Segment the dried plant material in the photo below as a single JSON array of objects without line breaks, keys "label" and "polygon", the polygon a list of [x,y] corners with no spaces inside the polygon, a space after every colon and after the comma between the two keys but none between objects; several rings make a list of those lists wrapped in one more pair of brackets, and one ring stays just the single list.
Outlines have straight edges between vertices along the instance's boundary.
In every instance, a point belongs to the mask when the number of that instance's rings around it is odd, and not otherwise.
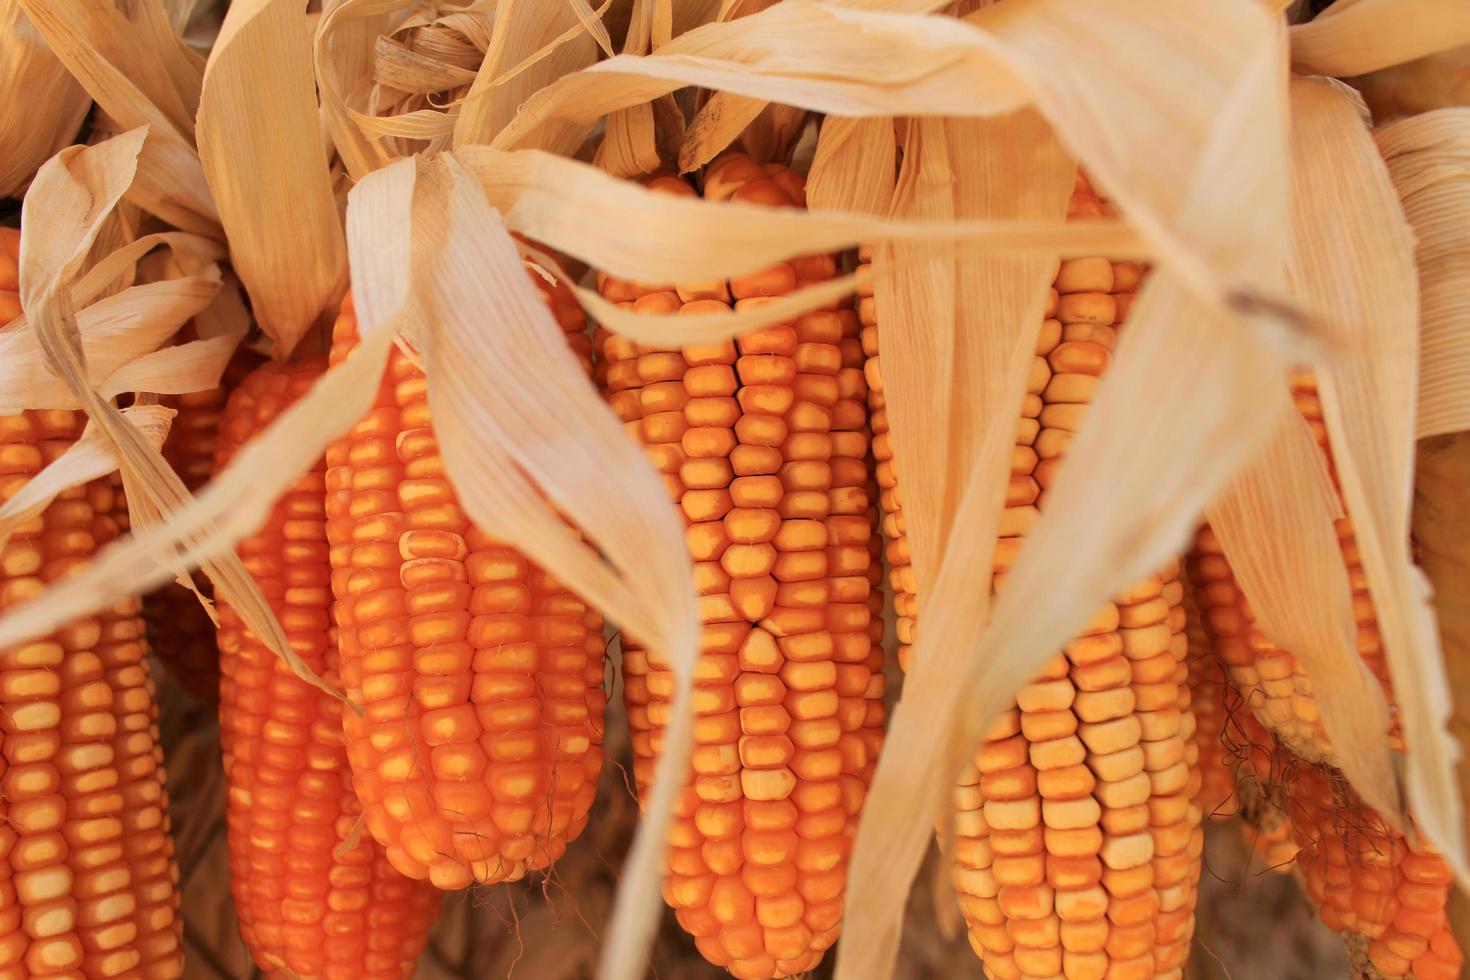
[{"label": "dried plant material", "polygon": [[1470,43],[1470,6],[1441,0],[1339,0],[1311,21],[1291,27],[1291,61],[1300,73],[1343,77],[1361,75]]},{"label": "dried plant material", "polygon": [[[59,494],[115,472],[120,468],[119,460],[101,429],[89,422],[78,440],[27,482],[16,494],[0,506],[0,548],[4,547],[19,526],[42,513]],[[148,444],[160,451],[176,411],[159,405],[136,405],[122,410],[123,417],[141,431]]]},{"label": "dried plant material", "polygon": [[319,137],[310,45],[304,12],[295,0],[239,0],[230,7],[207,67],[199,115],[199,153],[230,243],[233,266],[249,294],[256,322],[275,343],[275,356],[285,359],[326,308],[335,304],[345,290],[346,252],[325,149]]},{"label": "dried plant material", "polygon": [[1270,413],[1279,419],[1273,436],[1234,478],[1208,511],[1208,522],[1218,538],[1258,626],[1276,645],[1294,655],[1306,670],[1334,753],[1330,761],[1341,768],[1366,800],[1397,827],[1404,826],[1401,795],[1387,737],[1390,726],[1388,704],[1357,648],[1357,632],[1351,588],[1334,522],[1342,514],[1321,450],[1288,397],[1284,378],[1271,393]]},{"label": "dried plant material", "polygon": [[[1000,510],[996,476],[976,466],[965,485],[905,682],[855,845],[849,881],[850,904],[839,951],[838,977],[868,976],[889,969],[896,951],[902,904],[922,857],[927,830],[947,802],[949,787],[997,710],[1084,624],[1103,600],[1150,573],[1183,548],[1204,506],[1275,426],[1276,419],[1260,411],[1265,392],[1280,384],[1288,362],[1302,355],[1300,335],[1268,317],[1224,313],[1192,293],[1167,263],[1154,268],[1129,315],[1129,327],[1051,489],[1048,512],[1034,527],[984,625],[984,601]],[[1285,40],[1269,29],[1241,53],[1204,125],[1174,147],[1189,162],[1170,183],[1193,191],[1176,214],[1180,233],[1198,244],[1229,277],[1278,289],[1288,250],[1285,231],[1269,216],[1282,214],[1287,199],[1286,131],[1280,60]],[[1013,419],[992,419],[976,461],[992,460],[1013,442]],[[1073,43],[1092,44],[1090,34],[1078,30]],[[936,760],[923,768],[905,764],[915,758]],[[1121,79],[1091,78],[1100,89]]]},{"label": "dried plant material", "polygon": [[[594,63],[598,47],[569,3],[548,8],[531,0],[499,0],[496,11],[495,27],[489,51],[473,86],[461,106],[454,131],[454,146],[488,142],[509,123],[523,102],[560,77]],[[564,126],[559,134],[550,134],[542,148],[570,155],[581,142],[582,135]],[[538,59],[523,69],[519,64],[530,55]],[[514,66],[517,70],[507,76],[506,71]]]},{"label": "dried plant material", "polygon": [[1412,236],[1387,171],[1351,99],[1340,85],[1301,79],[1292,85],[1293,153],[1300,163],[1293,197],[1296,256],[1292,271],[1303,294],[1317,311],[1331,353],[1314,363],[1332,455],[1376,614],[1406,744],[1406,783],[1416,823],[1463,877],[1470,877],[1455,778],[1455,746],[1445,730],[1451,709],[1427,586],[1409,551],[1409,527],[1413,477],[1419,333],[1419,302]]},{"label": "dried plant material", "polygon": [[[616,177],[630,178],[655,171],[661,164],[655,122],[653,103],[644,103],[619,110],[607,116],[603,137],[594,156],[594,164]],[[631,18],[624,41],[623,53],[633,55],[644,55],[650,49],[654,15],[653,0],[634,0]],[[599,37],[599,44],[608,55],[612,57],[611,43]],[[586,0],[577,0],[582,20],[587,23],[591,14],[589,7],[584,15],[580,11]]]},{"label": "dried plant material", "polygon": [[[24,203],[20,277],[21,302],[51,371],[63,378],[93,423],[101,429],[118,456],[135,528],[156,528],[162,517],[191,499],[182,481],[142,433],[90,385],[84,348],[73,308],[72,285],[101,226],[134,179],[146,133],[141,128],[92,147],[69,147],[47,163],[38,174]],[[294,650],[252,577],[233,553],[203,564],[221,597],[233,604],[250,629],[307,681],[335,695],[331,688],[312,674]],[[185,570],[170,550],[160,557],[164,564],[151,563],[150,573],[172,578]],[[36,636],[67,621],[63,618],[39,628]]]},{"label": "dried plant material", "polygon": [[113,7],[84,0],[19,0],[55,53],[98,104],[123,130],[148,126],[148,138],[139,161],[138,176],[129,189],[130,199],[182,230],[218,237],[218,217],[193,144],[194,118],[163,66],[169,55],[154,50],[157,40]]},{"label": "dried plant material", "polygon": [[[1145,237],[1191,287],[1222,303],[1227,291],[1258,289],[1254,284],[1223,285],[1217,272],[1171,229],[1188,191],[1178,178],[1192,163],[1179,152],[1208,132],[1213,117],[1204,107],[1219,104],[1244,55],[1272,25],[1264,11],[1252,4],[1222,6],[1195,0],[1161,9],[1142,0],[1112,0],[1085,8],[1059,0],[989,6],[961,21],[940,17],[899,17],[797,0],[788,0],[752,16],[690,31],[646,58],[619,56],[572,74],[538,92],[493,143],[498,147],[539,146],[564,139],[570,126],[581,136],[604,114],[693,84],[828,113],[855,116],[911,114],[974,117],[1001,114],[1033,102]],[[1156,50],[1163,57],[1188,59],[1192,84],[1156,85],[1158,66],[1138,61],[1133,73],[1120,72],[1109,51]],[[1072,82],[1075,76],[1101,79],[1114,98],[1084,93]],[[1151,124],[1134,109],[1141,99],[1152,104]],[[1176,133],[1173,140],[1160,140],[1158,126]],[[1051,66],[1066,62],[1073,71],[1060,75]]]},{"label": "dried plant material", "polygon": [[73,78],[30,23],[19,0],[0,0],[0,145],[6,149],[0,156],[0,198],[19,196],[41,164],[56,151],[74,141],[91,104],[91,98]]},{"label": "dried plant material", "polygon": [[1420,351],[1417,435],[1422,437],[1470,430],[1470,313],[1470,110],[1450,107],[1380,128],[1375,134],[1416,239],[1420,295]]},{"label": "dried plant material", "polygon": [[[217,269],[214,277],[193,276],[135,286],[113,296],[101,299],[76,314],[81,346],[85,356],[90,386],[102,387],[137,358],[157,349],[196,313],[209,305],[218,290]],[[75,409],[82,407],[81,399],[65,380],[51,372],[43,340],[36,330],[24,328],[32,321],[29,316],[16,321],[17,326],[0,334],[0,414],[14,414],[29,408]],[[111,395],[124,390],[147,390],[168,394],[162,388],[113,388]]]},{"label": "dried plant material", "polygon": [[173,91],[178,97],[188,118],[192,118],[197,113],[205,68],[205,57],[184,44],[181,34],[184,25],[174,23],[162,0],[124,0],[121,7],[149,40],[149,53],[158,59],[161,67],[168,77]]},{"label": "dried plant material", "polygon": [[[861,242],[887,240],[967,239],[997,251],[1028,251],[1040,254],[1096,254],[1099,250],[1127,257],[1149,257],[1153,251],[1131,230],[1119,222],[1069,223],[1060,220],[1019,222],[973,220],[929,221],[878,218],[856,213],[816,213],[661,194],[634,183],[613,178],[594,167],[538,151],[504,152],[483,145],[458,149],[454,156],[477,176],[488,197],[512,229],[529,238],[546,243],[618,278],[649,282],[696,281],[744,274],[794,255],[839,250]],[[664,340],[673,343],[706,334],[668,332]],[[644,320],[657,323],[659,316],[647,315]]]},{"label": "dried plant material", "polygon": [[869,214],[886,214],[890,205],[897,169],[897,146],[893,120],[881,117],[862,119],[830,116],[823,122],[807,184],[807,201],[809,209],[816,211],[845,211]]},{"label": "dried plant material", "polygon": [[1372,112],[1375,122],[1380,125],[1403,118],[1451,106],[1470,105],[1470,43],[1401,65],[1351,79],[1351,84],[1360,91]]}]

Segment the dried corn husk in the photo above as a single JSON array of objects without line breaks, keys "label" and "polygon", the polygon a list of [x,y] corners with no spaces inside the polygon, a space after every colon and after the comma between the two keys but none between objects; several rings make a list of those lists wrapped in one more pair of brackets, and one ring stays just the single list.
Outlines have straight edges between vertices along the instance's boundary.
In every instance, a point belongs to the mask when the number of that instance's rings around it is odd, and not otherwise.
[{"label": "dried corn husk", "polygon": [[[234,268],[248,291],[257,323],[275,343],[274,355],[284,360],[327,308],[334,308],[346,288],[346,255],[325,148],[319,138],[307,18],[300,5],[289,0],[242,0],[231,5],[208,63],[198,115],[199,155],[222,222],[229,238]],[[256,111],[261,104],[272,107],[269,116]]]},{"label": "dried corn husk", "polygon": [[76,137],[91,104],[90,97],[72,78],[26,15],[19,0],[0,0],[0,145],[6,149],[0,156],[0,198],[18,197],[43,162]]},{"label": "dried corn husk", "polygon": [[[91,383],[86,352],[75,310],[73,287],[100,229],[133,180],[147,133],[140,128],[91,147],[70,147],[52,159],[39,172],[24,205],[19,291],[31,334],[45,355],[47,368],[61,378],[94,424],[101,428],[117,457],[127,486],[130,516],[136,529],[156,528],[163,515],[190,497],[181,480],[141,430],[126,419]],[[203,564],[220,594],[237,607],[250,628],[272,645],[302,677],[335,694],[330,687],[316,677],[293,650],[258,587],[234,553]],[[231,346],[214,340],[199,343],[218,350],[211,377],[205,370],[196,373],[197,388],[216,386]],[[106,259],[92,268],[87,278],[103,285],[111,281]],[[180,575],[187,569],[165,556],[165,578]],[[128,290],[111,299],[127,297]]]}]

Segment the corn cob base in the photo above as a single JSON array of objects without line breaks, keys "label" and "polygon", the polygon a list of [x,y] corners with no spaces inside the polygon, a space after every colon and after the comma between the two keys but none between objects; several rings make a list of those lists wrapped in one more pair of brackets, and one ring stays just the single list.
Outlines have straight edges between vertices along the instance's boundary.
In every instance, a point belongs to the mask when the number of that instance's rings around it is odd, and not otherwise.
[{"label": "corn cob base", "polygon": [[[601,616],[522,555],[471,526],[449,484],[430,423],[425,376],[396,349],[372,411],[329,454],[327,513],[344,683],[365,714],[346,718],[347,750],[368,829],[400,872],[445,888],[515,880],[552,864],[585,828],[602,762],[604,657]],[[570,293],[534,277],[574,350],[587,363],[590,345],[582,313]],[[349,301],[337,324],[332,357],[341,359],[356,341],[356,320]]]},{"label": "corn cob base", "polygon": [[[382,980],[410,976],[438,906],[437,892],[394,871],[379,845],[358,831],[361,808],[355,795],[343,743],[341,702],[295,676],[241,621],[228,604],[220,603],[221,738],[228,789],[228,828],[232,892],[243,938],[261,969],[325,980]],[[324,462],[302,475],[276,504],[268,524],[238,545],[239,555],[273,607],[296,652],[321,677],[338,687],[338,656],[329,630],[330,572],[324,512]],[[221,467],[249,439],[304,392],[326,366],[320,360],[289,367],[267,365],[256,370],[230,395],[216,450]]]},{"label": "corn cob base", "polygon": [[[1021,691],[1013,708],[997,719],[955,793],[954,839],[948,843],[954,880],[972,945],[992,978],[1066,975],[1070,978],[1178,977],[1188,952],[1202,847],[1199,762],[1190,702],[1182,586],[1174,566],[1123,594],[1096,615],[1087,630]],[[1141,277],[1138,266],[1091,257],[1063,263],[1056,276],[1020,420],[996,559],[995,587],[999,589],[1089,402]],[[879,358],[868,364],[879,483],[903,657],[913,639],[918,610],[888,432]],[[1103,214],[1103,206],[1080,176],[1069,216],[1082,219]],[[878,354],[878,327],[873,300],[864,296],[860,309],[868,354]]]},{"label": "corn cob base", "polygon": [[[736,341],[668,350],[651,348],[599,331],[599,377],[611,405],[651,458],[686,519],[705,625],[696,677],[693,773],[675,808],[664,896],[706,959],[745,979],[789,976],[813,968],[838,934],[850,842],[879,747],[882,727],[881,621],[875,619],[873,509],[859,325],[851,310],[827,309],[746,334]],[[810,255],[726,282],[655,286],[599,278],[604,298],[644,312],[691,313],[753,305],[836,274],[832,257]],[[668,719],[674,681],[667,662],[624,636],[623,673],[639,788],[646,791]],[[737,154],[709,166],[704,197],[781,206],[804,206],[802,178],[781,166],[761,166]],[[649,186],[674,194],[693,194],[674,176],[654,176]]]}]

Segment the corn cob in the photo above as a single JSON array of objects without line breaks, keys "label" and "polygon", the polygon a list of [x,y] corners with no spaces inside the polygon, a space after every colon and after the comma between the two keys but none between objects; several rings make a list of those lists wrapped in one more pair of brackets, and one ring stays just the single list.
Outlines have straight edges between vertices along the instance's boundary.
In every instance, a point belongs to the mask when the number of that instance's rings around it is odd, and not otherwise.
[{"label": "corn cob", "polygon": [[[1365,805],[1330,764],[1333,758],[1309,680],[1299,662],[1254,628],[1254,619],[1214,535],[1207,526],[1200,531],[1190,563],[1191,577],[1200,584],[1199,599],[1205,631],[1254,716],[1303,762],[1287,775],[1287,814],[1306,890],[1327,926],[1345,934],[1349,946],[1383,978],[1458,976],[1461,953],[1447,926],[1445,912],[1450,874],[1447,864],[1426,844],[1410,843]],[[1344,517],[1336,525],[1353,594],[1359,652],[1392,702],[1392,693],[1365,575],[1355,548],[1351,523]],[[1337,478],[1314,381],[1308,377],[1296,377],[1292,387],[1295,404],[1310,426],[1336,483]],[[1396,722],[1387,734],[1397,749],[1403,746]]]},{"label": "corn cob", "polygon": [[[221,736],[228,787],[228,832],[232,891],[243,938],[261,969],[307,978],[337,979],[410,977],[437,908],[437,892],[394,871],[377,843],[356,832],[361,808],[353,791],[342,735],[342,703],[294,675],[243,623],[228,603],[220,602]],[[239,554],[274,609],[295,650],[315,673],[337,686],[339,659],[329,626],[330,582],[324,507],[324,462],[297,480],[276,505],[267,525],[239,545]],[[253,371],[229,397],[220,426],[216,450],[218,466],[224,466],[245,442],[307,389],[325,365],[316,359],[289,367],[268,364]]]},{"label": "corn cob", "polygon": [[[205,705],[217,706],[219,694],[219,673],[214,624],[194,593],[172,582],[145,597],[143,603],[149,649],[161,661],[189,695]],[[165,398],[163,402],[178,411],[163,447],[163,455],[193,493],[208,482],[213,469],[215,444],[220,418],[228,393],[261,361],[260,357],[242,346],[231,359],[219,387]],[[212,583],[203,575],[194,575],[194,583],[206,597],[213,597]]]},{"label": "corn cob", "polygon": [[[657,350],[599,330],[598,380],[631,437],[642,443],[686,521],[704,625],[696,676],[693,772],[676,805],[667,859],[666,899],[706,959],[745,979],[789,976],[812,968],[837,936],[851,838],[880,744],[883,720],[882,623],[874,617],[873,506],[859,325],[852,310],[826,309],[722,343]],[[837,272],[831,255],[800,257],[733,280],[674,285],[639,284],[598,276],[603,297],[637,311],[690,314],[756,305]],[[646,791],[668,722],[673,681],[668,662],[623,636],[623,674],[638,786]],[[788,169],[732,154],[710,165],[704,183],[705,198],[790,207],[805,206],[803,179]],[[695,192],[678,178],[661,173],[646,180],[649,187],[682,196]]]},{"label": "corn cob", "polygon": [[[181,977],[182,952],[163,777],[136,601],[128,600],[44,638],[0,652],[0,972],[0,977]],[[0,552],[0,613],[35,596],[48,584],[68,574],[119,533],[123,504],[114,479],[103,479],[62,493],[42,514],[21,526]],[[86,420],[78,411],[37,410],[0,418],[0,501],[6,500],[80,436]],[[16,279],[17,233],[0,228],[0,316],[10,320],[19,310]]]},{"label": "corn cob", "polygon": [[[995,722],[954,795],[953,876],[973,946],[990,977],[1178,977],[1189,948],[1202,842],[1198,768],[1188,684],[1182,586],[1173,565],[1109,603]],[[998,590],[1077,427],[1143,273],[1133,264],[1088,257],[1062,263],[1055,278],[1020,421],[995,564]],[[879,472],[900,641],[912,644],[918,611],[884,404],[875,305],[867,296],[861,305]],[[1104,213],[1104,206],[1079,174],[1068,216],[1084,220]]]},{"label": "corn cob", "polygon": [[[449,485],[430,423],[424,374],[395,349],[372,411],[328,453],[328,527],[345,687],[366,713],[346,718],[347,750],[368,828],[401,873],[447,888],[514,880],[554,862],[586,826],[602,761],[604,660],[601,617],[526,557],[470,525]],[[583,364],[591,362],[585,320],[571,293],[533,276]],[[341,359],[356,341],[356,319],[349,301],[337,323],[332,357]]]},{"label": "corn cob", "polygon": [[1373,810],[1364,804],[1336,771],[1320,765],[1304,765],[1298,770],[1288,802],[1292,828],[1302,850],[1297,858],[1308,894],[1325,924],[1344,935],[1358,975],[1391,980],[1453,980],[1460,976],[1464,957],[1448,925],[1446,906],[1453,877],[1446,861],[1421,838],[1413,843],[1381,821]]},{"label": "corn cob", "polygon": [[[1281,743],[1304,761],[1332,763],[1332,756],[1310,681],[1298,659],[1272,644],[1254,625],[1254,619],[1212,531],[1206,525],[1197,536],[1194,562],[1204,625],[1234,683],[1261,722],[1281,739]],[[1358,651],[1392,702],[1392,693],[1366,579],[1355,545],[1351,521],[1345,517],[1337,521],[1337,531],[1349,577],[1356,620]],[[1336,484],[1336,475],[1314,380],[1301,375],[1293,380],[1292,392],[1297,409],[1303,415],[1322,449]],[[1389,735],[1397,748],[1403,748],[1396,723]]]}]

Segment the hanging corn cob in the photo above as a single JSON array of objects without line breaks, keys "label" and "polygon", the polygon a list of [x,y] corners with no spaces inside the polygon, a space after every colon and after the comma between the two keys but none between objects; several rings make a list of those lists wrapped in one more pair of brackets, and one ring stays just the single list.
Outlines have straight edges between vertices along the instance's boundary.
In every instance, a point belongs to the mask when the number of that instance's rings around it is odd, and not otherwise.
[{"label": "hanging corn cob", "polygon": [[[449,484],[430,423],[425,376],[407,357],[395,349],[372,412],[329,451],[327,514],[344,684],[365,714],[345,717],[348,754],[368,829],[401,872],[447,889],[513,880],[552,864],[585,827],[602,761],[604,660],[601,616],[522,555],[469,524]],[[568,289],[552,289],[533,275],[583,364],[591,359],[583,314]],[[341,359],[356,341],[356,320],[349,301],[337,323],[332,357]]]},{"label": "hanging corn cob", "polygon": [[[1450,869],[1426,841],[1411,842],[1382,822],[1330,765],[1333,757],[1308,676],[1296,658],[1274,645],[1254,627],[1254,619],[1215,536],[1207,526],[1200,531],[1190,563],[1206,633],[1252,714],[1304,763],[1282,777],[1287,780],[1286,809],[1306,890],[1326,924],[1345,935],[1350,951],[1387,979],[1458,976],[1463,957],[1445,919]],[[1359,652],[1392,702],[1392,693],[1366,579],[1354,545],[1351,521],[1344,517],[1336,525],[1353,594]],[[1337,479],[1315,383],[1310,377],[1296,377],[1292,386],[1294,401],[1311,428],[1336,483]],[[1399,750],[1403,743],[1396,726],[1386,734]]]},{"label": "hanging corn cob", "polygon": [[[185,587],[172,583],[144,597],[143,606],[149,647],[190,695],[206,705],[217,705],[219,696],[218,652],[215,640],[215,626],[196,596]],[[163,400],[177,411],[162,452],[192,493],[204,485],[212,473],[220,415],[228,395],[262,359],[242,346],[231,360],[218,388],[176,395]],[[206,577],[197,575],[194,582],[204,595],[213,596],[212,585]]]},{"label": "hanging corn cob", "polygon": [[1422,837],[1412,842],[1382,822],[1336,771],[1320,765],[1304,765],[1298,771],[1287,799],[1293,833],[1302,848],[1297,858],[1309,898],[1317,905],[1323,922],[1345,936],[1350,960],[1360,975],[1390,979],[1451,980],[1460,977],[1464,959],[1445,914],[1453,875],[1444,860]]},{"label": "hanging corn cob", "polygon": [[[1082,634],[1018,695],[1016,706],[998,719],[956,790],[952,872],[972,942],[990,977],[1178,977],[1188,952],[1202,843],[1198,767],[1190,749],[1195,723],[1190,707],[1182,586],[1173,565],[1104,606]],[[1142,276],[1138,265],[1086,257],[1062,263],[1055,279],[1020,420],[995,562],[995,589],[999,589],[1087,406]],[[893,468],[878,352],[880,326],[871,296],[860,305],[869,362],[875,441],[900,639],[906,646],[913,641],[918,604],[903,531],[901,481]],[[1073,220],[1099,216],[1105,208],[1080,175],[1068,211]]]},{"label": "hanging corn cob", "polygon": [[1252,865],[1284,873],[1290,871],[1298,849],[1281,802],[1283,787],[1279,773],[1273,771],[1275,739],[1260,725],[1228,678],[1202,620],[1196,582],[1200,578],[1199,556],[1194,554],[1186,564],[1184,603],[1189,651],[1189,683],[1196,728],[1191,747],[1200,772],[1199,807],[1204,818],[1223,823],[1240,816],[1240,829],[1251,847]]},{"label": "hanging corn cob", "polygon": [[[686,519],[704,626],[696,677],[693,773],[675,808],[664,896],[706,959],[745,979],[788,976],[813,968],[838,934],[849,844],[882,736],[881,621],[874,618],[871,476],[859,326],[852,311],[829,308],[722,343],[656,350],[599,330],[599,382],[632,437],[642,442]],[[790,260],[728,282],[669,285],[640,284],[598,277],[603,297],[638,311],[691,314],[756,305],[837,272],[831,255]],[[623,674],[639,791],[647,790],[668,719],[674,681],[667,662],[623,637]],[[786,168],[732,154],[711,164],[704,180],[704,198],[790,207],[804,206],[803,179]],[[693,190],[671,174],[647,179],[653,189],[686,196]]]},{"label": "hanging corn cob", "polygon": [[[229,605],[220,603],[221,738],[227,776],[231,884],[242,935],[260,968],[307,978],[395,978],[410,975],[437,908],[437,892],[394,871],[380,847],[356,828],[361,808],[354,793],[342,739],[343,704],[299,678],[243,625]],[[324,462],[298,479],[276,506],[267,525],[239,545],[240,556],[272,605],[295,650],[318,675],[337,686],[340,660],[329,629],[330,575],[323,497]],[[228,399],[215,452],[221,468],[252,436],[301,395],[326,365],[320,358],[289,366],[266,364],[252,372]]]},{"label": "hanging corn cob", "polygon": [[[0,977],[179,977],[183,967],[174,867],[163,774],[137,600],[127,600],[40,640],[0,652],[0,772],[3,776],[0,834]],[[118,534],[127,514],[114,476],[63,492],[37,517],[21,526],[0,551],[0,610],[18,605],[84,562]],[[86,417],[73,410],[38,410],[0,418],[0,500],[7,500],[81,435]],[[16,260],[20,235],[0,227],[0,321],[19,314]]]},{"label": "hanging corn cob", "polygon": [[[1254,627],[1254,620],[1213,532],[1206,526],[1200,531],[1195,544],[1197,576],[1203,624],[1231,678],[1256,716],[1297,756],[1311,762],[1331,762],[1332,755],[1309,678],[1297,658],[1275,646]],[[1336,524],[1352,590],[1359,651],[1392,703],[1392,693],[1366,580],[1354,543],[1351,521],[1343,517]],[[1335,483],[1336,475],[1314,381],[1309,377],[1297,377],[1293,384],[1293,398],[1325,455]],[[1388,735],[1396,748],[1403,748],[1397,726]]]}]

